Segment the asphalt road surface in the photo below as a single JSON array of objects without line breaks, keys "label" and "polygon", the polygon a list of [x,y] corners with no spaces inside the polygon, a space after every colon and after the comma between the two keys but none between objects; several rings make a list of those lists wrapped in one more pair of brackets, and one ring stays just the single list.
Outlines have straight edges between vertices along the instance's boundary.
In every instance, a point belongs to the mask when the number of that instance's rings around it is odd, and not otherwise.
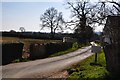
[{"label": "asphalt road surface", "polygon": [[87,46],[89,47],[85,47],[77,50],[68,54],[60,56],[49,58],[36,60],[27,62],[15,63],[10,64],[2,66],[2,78],[40,78],[49,76],[53,73],[61,71],[69,67],[69,66],[73,66],[72,65],[77,63],[81,61],[94,54],[95,53],[91,53],[91,46]]}]

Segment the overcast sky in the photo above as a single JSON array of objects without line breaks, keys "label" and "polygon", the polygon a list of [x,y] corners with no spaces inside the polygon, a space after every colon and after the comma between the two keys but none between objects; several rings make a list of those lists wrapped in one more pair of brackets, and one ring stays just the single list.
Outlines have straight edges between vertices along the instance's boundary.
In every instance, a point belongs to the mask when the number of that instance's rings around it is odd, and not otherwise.
[{"label": "overcast sky", "polygon": [[[2,3],[0,3],[0,8],[1,6],[0,11],[1,9],[2,13],[0,13],[1,16],[2,14],[2,19],[0,19],[1,22],[2,20],[2,23],[0,22],[2,28],[0,29],[3,31],[8,31],[12,30],[19,31],[20,26],[21,27],[23,27],[27,30],[25,31],[40,31],[40,17],[45,11],[47,9],[51,7],[55,7],[59,12],[63,12],[63,15],[64,19],[69,21],[71,17],[70,18],[71,13],[69,9],[65,9],[68,7],[63,3],[66,1],[62,0],[2,0]],[[96,31],[102,31],[102,26],[101,28],[100,26],[96,28]],[[41,31],[44,32],[49,32],[50,30],[45,28],[45,29]],[[71,32],[73,31],[67,30],[64,32]],[[93,0],[91,1],[97,2],[97,0]]]}]

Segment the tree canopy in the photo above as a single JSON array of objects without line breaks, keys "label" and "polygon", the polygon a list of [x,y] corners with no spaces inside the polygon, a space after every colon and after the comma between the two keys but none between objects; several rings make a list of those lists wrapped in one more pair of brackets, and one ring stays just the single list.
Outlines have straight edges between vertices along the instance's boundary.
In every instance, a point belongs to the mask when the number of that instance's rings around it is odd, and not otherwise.
[{"label": "tree canopy", "polygon": [[74,30],[75,34],[77,34],[79,36],[86,38],[88,38],[88,36],[91,36],[93,32],[93,30],[91,26],[89,26],[93,23],[92,22],[94,19],[95,14],[93,12],[96,5],[91,5],[91,3],[87,0],[77,0],[74,2],[69,2],[71,1],[67,2],[67,4],[69,8],[70,10],[71,8],[72,17],[73,17],[75,18],[66,25],[68,26],[72,26],[68,24],[70,23],[74,23],[71,25],[75,25],[74,29],[75,31]]}]

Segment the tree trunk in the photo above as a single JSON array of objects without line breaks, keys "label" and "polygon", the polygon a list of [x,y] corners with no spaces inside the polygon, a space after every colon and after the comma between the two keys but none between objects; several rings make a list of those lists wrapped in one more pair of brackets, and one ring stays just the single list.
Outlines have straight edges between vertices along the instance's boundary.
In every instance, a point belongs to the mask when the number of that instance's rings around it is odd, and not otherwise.
[{"label": "tree trunk", "polygon": [[53,26],[52,20],[51,22],[51,38],[54,38]]}]

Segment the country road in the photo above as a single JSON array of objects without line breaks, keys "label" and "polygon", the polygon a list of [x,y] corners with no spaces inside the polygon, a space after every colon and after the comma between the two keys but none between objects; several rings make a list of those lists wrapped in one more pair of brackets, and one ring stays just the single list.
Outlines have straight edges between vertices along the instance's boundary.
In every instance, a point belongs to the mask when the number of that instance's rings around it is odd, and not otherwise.
[{"label": "country road", "polygon": [[91,52],[91,46],[87,46],[89,47],[85,47],[77,50],[68,54],[60,56],[49,58],[36,60],[27,62],[16,63],[10,64],[3,66],[2,67],[2,78],[40,78],[45,76],[49,76],[52,73],[61,71],[72,65],[77,63],[83,60],[92,55],[94,54],[92,53]]}]

